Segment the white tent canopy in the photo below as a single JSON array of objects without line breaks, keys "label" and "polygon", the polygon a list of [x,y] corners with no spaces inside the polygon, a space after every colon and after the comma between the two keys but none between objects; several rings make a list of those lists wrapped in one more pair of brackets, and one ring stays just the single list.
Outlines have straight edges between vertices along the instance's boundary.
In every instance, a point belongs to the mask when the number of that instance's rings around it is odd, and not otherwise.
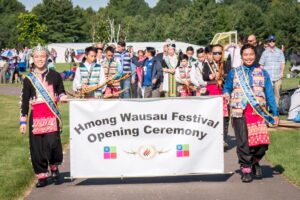
[{"label": "white tent canopy", "polygon": [[[52,47],[53,48],[57,51],[57,57],[56,62],[59,63],[65,63],[65,59],[64,54],[67,48],[68,49],[75,49],[73,50],[80,49],[84,49],[89,46],[93,46],[93,43],[50,43],[52,44],[48,44],[48,48],[50,51]],[[146,47],[153,47],[160,52],[162,52],[163,48],[164,42],[129,42],[125,44],[128,46],[133,46],[133,48],[135,52],[139,50],[145,50]],[[181,42],[175,42],[177,50],[181,49],[184,53],[188,46],[192,46],[196,52],[197,49],[204,46],[202,46]]]}]

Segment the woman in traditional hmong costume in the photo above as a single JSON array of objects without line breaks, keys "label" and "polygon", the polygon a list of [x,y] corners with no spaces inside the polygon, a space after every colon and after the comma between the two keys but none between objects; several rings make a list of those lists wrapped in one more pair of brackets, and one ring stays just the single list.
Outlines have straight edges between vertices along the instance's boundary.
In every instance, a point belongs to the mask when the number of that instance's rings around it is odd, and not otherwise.
[{"label": "woman in traditional hmong costume", "polygon": [[[61,117],[56,104],[60,101],[65,101],[67,97],[64,88],[60,74],[55,71],[47,69],[46,62],[50,54],[46,48],[39,46],[32,49],[32,56],[34,64],[34,68],[33,72],[29,73],[24,80],[21,98],[21,107],[20,130],[21,133],[26,133],[27,123],[29,120],[29,133],[30,151],[33,168],[38,180],[36,187],[42,187],[47,185],[48,173],[48,166],[50,166],[51,174],[55,181],[57,181],[59,177],[58,165],[60,165],[63,159],[62,147],[60,138],[61,126]],[[28,116],[29,108],[31,105],[31,112]]]},{"label": "woman in traditional hmong costume", "polygon": [[[207,81],[207,91],[209,96],[220,95],[222,95],[222,89],[224,82],[231,67],[228,63],[224,62],[223,58],[224,52],[223,53],[223,48],[221,45],[217,44],[212,46],[211,52],[207,52],[212,55],[212,60],[209,60],[205,61],[203,69],[203,77],[204,81]],[[226,101],[226,99],[224,99],[223,104],[223,110],[224,122],[223,131],[224,147],[224,151],[226,151],[228,147],[227,140],[228,132],[229,120],[229,112],[228,105]],[[207,57],[210,58],[209,54]]]},{"label": "woman in traditional hmong costume", "polygon": [[179,96],[183,97],[186,96],[192,96],[193,88],[193,86],[191,82],[191,72],[192,66],[189,65],[189,57],[185,54],[183,54],[181,58],[181,64],[176,69],[175,76],[177,84],[177,90],[179,94]]},{"label": "woman in traditional hmong costume", "polygon": [[[243,62],[242,66],[233,69],[229,72],[223,91],[224,97],[230,100],[230,106],[232,110],[231,114],[237,145],[237,151],[243,182],[251,182],[253,178],[253,174],[257,178],[262,178],[262,170],[259,164],[259,162],[264,156],[270,142],[266,124],[265,122],[278,125],[278,116],[276,103],[269,74],[263,69],[254,65],[256,55],[255,48],[247,43],[241,50],[241,54]],[[271,109],[274,116],[273,118],[266,110],[267,106]]]},{"label": "woman in traditional hmong costume", "polygon": [[175,75],[175,71],[178,66],[179,66],[180,62],[177,55],[175,51],[176,47],[175,43],[169,43],[168,46],[168,54],[164,59],[162,62],[162,64],[164,75],[163,87],[163,91],[165,91],[165,96],[168,97],[176,97],[177,95],[177,91]]}]

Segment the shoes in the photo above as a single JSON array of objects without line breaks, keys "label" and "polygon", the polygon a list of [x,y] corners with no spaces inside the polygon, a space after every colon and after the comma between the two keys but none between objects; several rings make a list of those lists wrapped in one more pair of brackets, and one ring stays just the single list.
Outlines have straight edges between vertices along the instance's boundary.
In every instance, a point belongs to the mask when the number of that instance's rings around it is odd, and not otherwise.
[{"label": "shoes", "polygon": [[38,183],[37,181],[36,186],[37,188],[44,187],[47,185],[47,179],[45,178],[43,179],[38,179]]},{"label": "shoes", "polygon": [[241,178],[243,183],[244,182],[247,183],[252,182],[253,178],[252,175],[252,171],[251,167],[247,167],[241,166],[241,170],[242,176]]},{"label": "shoes", "polygon": [[54,180],[54,181],[58,181],[60,177],[60,173],[58,169],[53,171],[51,169],[51,175]]},{"label": "shoes", "polygon": [[253,178],[252,179],[252,174],[250,173],[243,173],[242,178],[242,182],[243,182],[247,183],[252,182]]},{"label": "shoes", "polygon": [[224,152],[226,152],[228,150],[229,146],[225,141],[224,143]]},{"label": "shoes", "polygon": [[260,163],[255,163],[252,167],[253,175],[254,173],[255,178],[260,179],[262,178],[262,169],[260,165],[258,164]]}]

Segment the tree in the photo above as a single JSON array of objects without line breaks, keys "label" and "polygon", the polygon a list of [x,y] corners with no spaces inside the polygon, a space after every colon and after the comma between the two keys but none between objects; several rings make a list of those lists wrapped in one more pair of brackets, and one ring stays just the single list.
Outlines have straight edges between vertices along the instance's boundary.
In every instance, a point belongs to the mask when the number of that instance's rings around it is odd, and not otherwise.
[{"label": "tree", "polygon": [[267,21],[265,33],[265,37],[270,34],[275,34],[277,39],[277,45],[280,47],[281,44],[285,46],[287,50],[293,50],[300,51],[300,23],[299,25],[300,17],[299,15],[300,11],[300,4],[293,0],[287,0],[285,1],[273,1],[267,13],[268,16]]},{"label": "tree", "polygon": [[192,5],[192,1],[190,0],[159,0],[155,7],[152,9],[153,13],[157,14],[161,14],[161,13],[173,15],[178,9],[190,7]]},{"label": "tree", "polygon": [[18,20],[18,16],[20,12],[25,12],[25,7],[20,3],[16,0],[0,0],[0,22],[1,26],[0,31],[0,47],[2,48],[8,47],[10,48],[19,46],[17,41],[18,35],[16,25]]},{"label": "tree", "polygon": [[81,41],[85,38],[88,33],[82,30],[83,24],[86,21],[83,17],[83,13],[81,12],[81,8],[77,7],[74,10],[73,5],[71,0],[42,0],[44,1],[33,8],[32,12],[38,16],[41,23],[45,24],[48,28],[48,32],[44,36],[47,42],[76,42]]},{"label": "tree", "polygon": [[42,39],[42,35],[46,30],[47,32],[47,26],[43,24],[42,26],[38,21],[38,17],[35,15],[31,13],[27,14],[25,13],[21,13],[18,18],[19,18],[19,22],[17,26],[19,33],[18,41],[26,45],[28,45],[32,47],[38,45],[36,44],[40,44],[44,45],[45,44],[45,40]]}]

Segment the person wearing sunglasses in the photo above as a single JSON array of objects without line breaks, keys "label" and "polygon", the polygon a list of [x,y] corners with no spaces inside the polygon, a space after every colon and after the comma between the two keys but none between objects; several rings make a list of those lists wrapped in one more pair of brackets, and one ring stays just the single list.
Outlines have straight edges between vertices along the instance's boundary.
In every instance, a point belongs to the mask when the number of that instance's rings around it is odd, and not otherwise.
[{"label": "person wearing sunglasses", "polygon": [[[223,46],[219,44],[217,44],[212,46],[212,60],[210,63],[209,61],[204,63],[203,72],[203,80],[208,82],[207,83],[207,91],[209,96],[220,95],[222,94],[222,89],[227,75],[231,68],[231,67],[230,63],[224,61],[224,57]],[[224,150],[225,152],[228,148],[227,140],[229,121],[229,111],[227,102],[224,100],[223,110],[224,118],[223,136],[224,140]]]},{"label": "person wearing sunglasses", "polygon": [[268,48],[264,51],[260,60],[259,63],[269,74],[273,85],[273,89],[275,94],[276,103],[278,107],[279,104],[280,96],[280,90],[282,82],[283,75],[285,67],[285,58],[284,54],[281,49],[277,48],[276,45],[276,38],[273,34],[268,37]]}]

